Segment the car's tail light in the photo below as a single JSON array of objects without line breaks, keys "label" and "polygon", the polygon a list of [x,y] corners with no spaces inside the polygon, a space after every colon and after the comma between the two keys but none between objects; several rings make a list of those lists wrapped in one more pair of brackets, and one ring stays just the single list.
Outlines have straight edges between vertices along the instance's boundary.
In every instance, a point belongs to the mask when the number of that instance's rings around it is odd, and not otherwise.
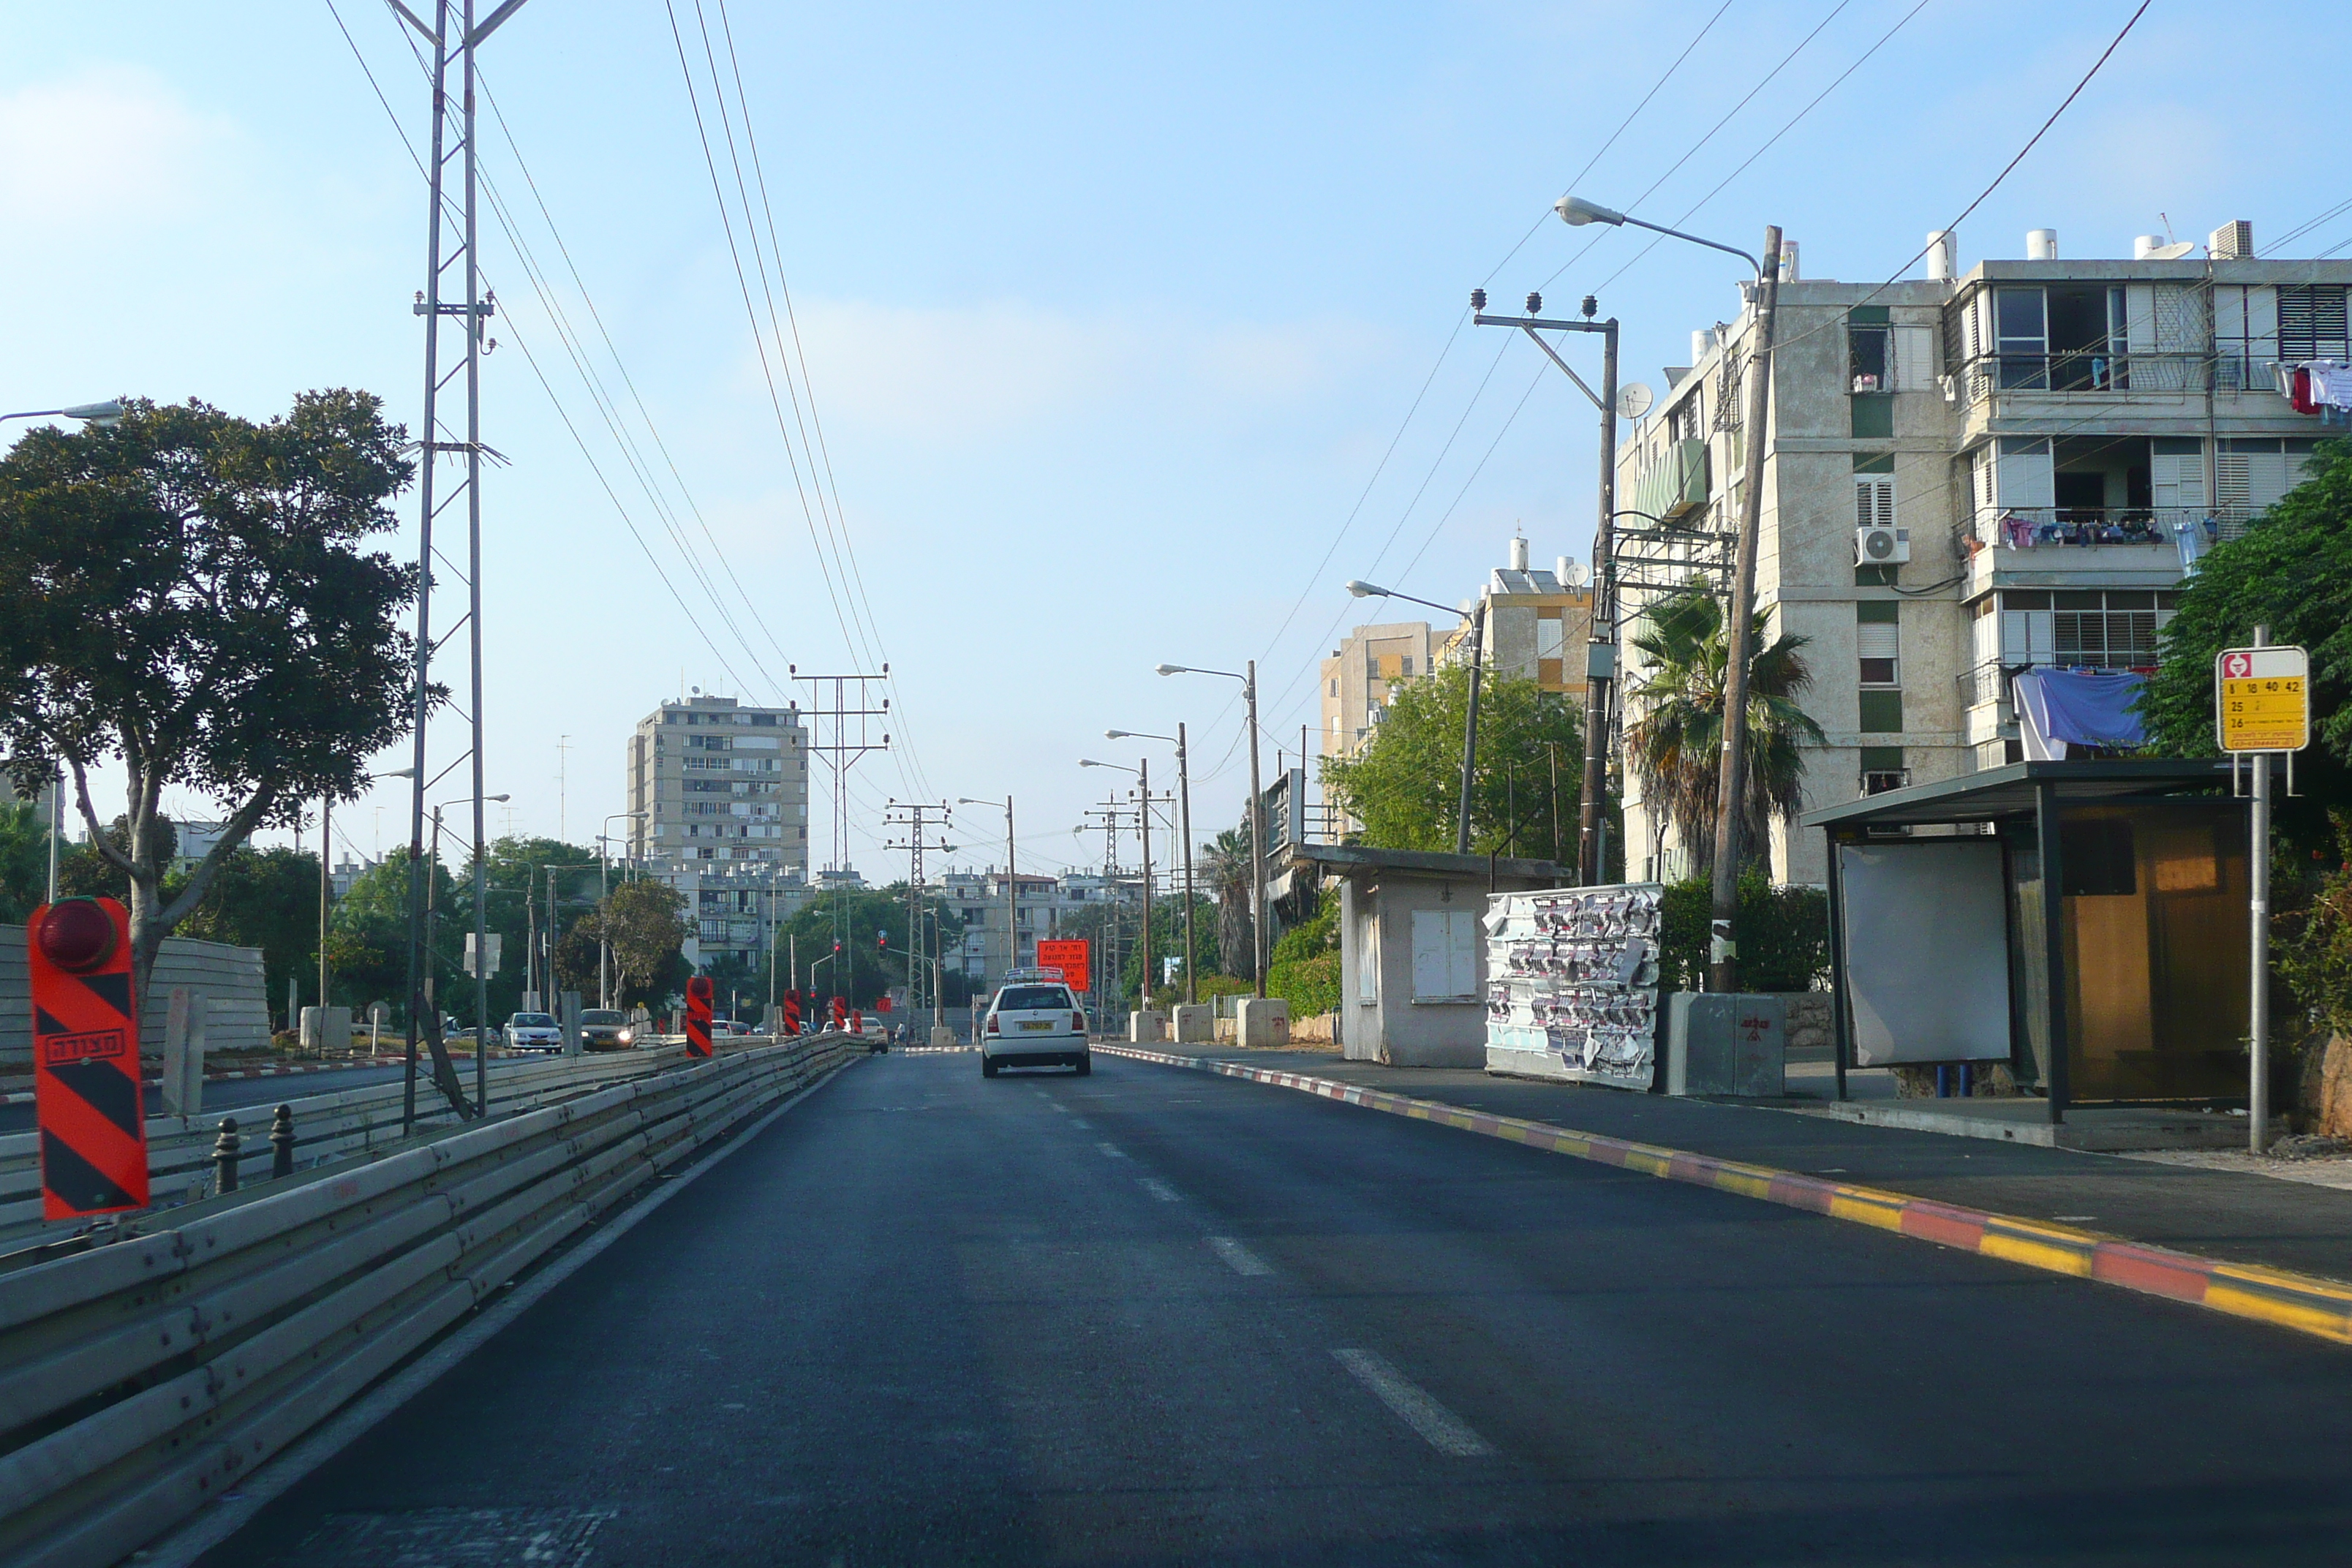
[{"label": "car's tail light", "polygon": [[986,1019],[985,1033],[992,1036],[998,1035],[1000,1031],[998,1017],[992,1015]]},{"label": "car's tail light", "polygon": [[1077,1032],[1084,1033],[1086,1029],[1086,1019],[1082,1012],[1073,1012],[1073,1029]]}]

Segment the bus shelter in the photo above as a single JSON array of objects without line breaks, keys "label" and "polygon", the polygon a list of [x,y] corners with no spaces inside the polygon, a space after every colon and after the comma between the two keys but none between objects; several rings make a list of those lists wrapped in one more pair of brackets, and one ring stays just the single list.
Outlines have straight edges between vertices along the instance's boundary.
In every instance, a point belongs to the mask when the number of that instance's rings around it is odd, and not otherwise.
[{"label": "bus shelter", "polygon": [[2182,1104],[2245,1100],[2249,1021],[2247,812],[2221,761],[2032,761],[1863,798],[1801,819],[1827,833],[1838,1094],[1843,1100],[1849,1068],[1896,1065],[2008,1068],[2021,1089],[2043,1098],[2053,1124],[2076,1103]]}]

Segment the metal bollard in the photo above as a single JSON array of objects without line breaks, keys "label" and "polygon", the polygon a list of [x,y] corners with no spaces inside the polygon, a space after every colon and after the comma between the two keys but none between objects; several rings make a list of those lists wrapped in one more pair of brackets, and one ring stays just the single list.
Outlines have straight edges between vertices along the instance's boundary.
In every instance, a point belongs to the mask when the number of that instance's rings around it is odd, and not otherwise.
[{"label": "metal bollard", "polygon": [[290,1176],[294,1170],[294,1152],[297,1142],[291,1108],[289,1104],[280,1104],[276,1110],[268,1140],[273,1149],[272,1179]]},{"label": "metal bollard", "polygon": [[232,1116],[224,1118],[220,1123],[213,1155],[215,1170],[215,1192],[226,1194],[238,1189],[238,1161],[242,1140],[238,1134],[236,1119]]}]

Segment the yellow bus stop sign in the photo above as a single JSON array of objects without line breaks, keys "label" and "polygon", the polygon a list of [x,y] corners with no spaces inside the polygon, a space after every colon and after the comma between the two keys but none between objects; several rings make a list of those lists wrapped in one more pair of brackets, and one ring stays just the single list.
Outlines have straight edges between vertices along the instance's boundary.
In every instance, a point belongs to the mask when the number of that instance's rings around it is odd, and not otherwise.
[{"label": "yellow bus stop sign", "polygon": [[2238,753],[2300,752],[2310,743],[2309,657],[2303,647],[2280,646],[2225,649],[2216,657],[2217,743],[2224,752]]}]

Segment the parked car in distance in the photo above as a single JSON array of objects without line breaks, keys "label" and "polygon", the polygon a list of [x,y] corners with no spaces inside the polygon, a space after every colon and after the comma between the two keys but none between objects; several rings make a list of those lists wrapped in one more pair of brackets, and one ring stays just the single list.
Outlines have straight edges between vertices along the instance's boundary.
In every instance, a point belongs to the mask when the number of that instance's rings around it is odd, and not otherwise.
[{"label": "parked car in distance", "polygon": [[583,1009],[580,1015],[583,1047],[586,1050],[609,1050],[628,1048],[633,1043],[633,1037],[627,1026],[625,1014],[616,1009]]},{"label": "parked car in distance", "polygon": [[505,1044],[509,1050],[535,1050],[551,1053],[560,1052],[562,1047],[562,1033],[555,1019],[549,1014],[519,1012],[511,1015],[504,1029]]}]

